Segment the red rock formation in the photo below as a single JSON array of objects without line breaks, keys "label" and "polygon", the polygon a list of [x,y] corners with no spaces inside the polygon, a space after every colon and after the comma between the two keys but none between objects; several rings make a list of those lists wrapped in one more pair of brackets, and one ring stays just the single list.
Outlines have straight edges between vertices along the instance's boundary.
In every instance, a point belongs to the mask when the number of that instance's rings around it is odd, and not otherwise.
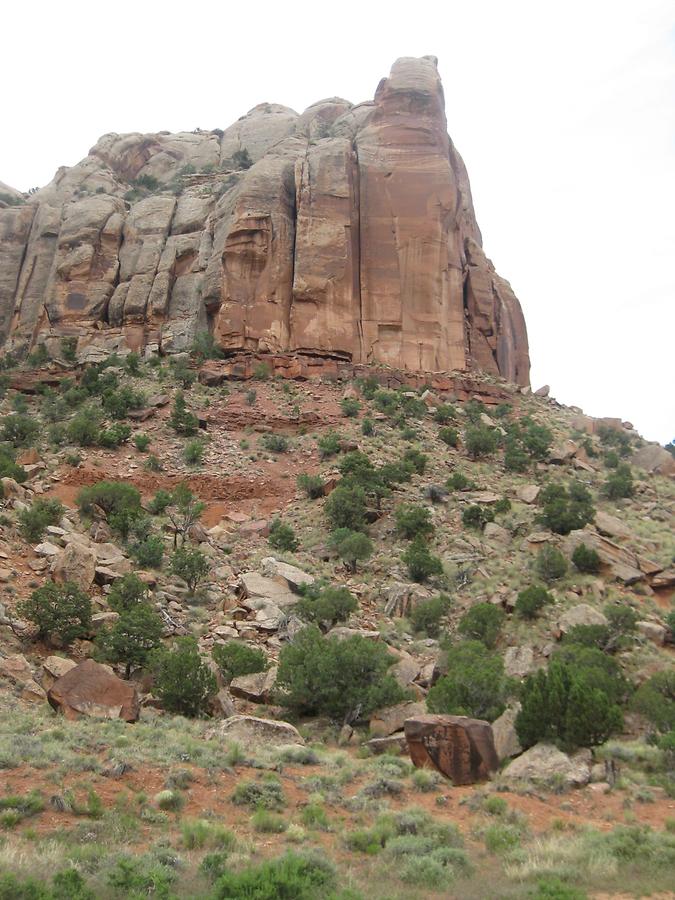
[{"label": "red rock formation", "polygon": [[140,706],[137,688],[130,682],[120,679],[106,667],[87,659],[55,680],[46,697],[53,708],[60,711],[69,719],[76,719],[83,715],[91,717],[110,719],[120,718],[127,722],[135,722],[139,716]]},{"label": "red rock formation", "polygon": [[224,132],[105,135],[78,166],[60,169],[51,184],[20,205],[0,209],[0,345],[21,352],[40,342],[57,357],[63,336],[76,334],[82,361],[125,348],[172,352],[189,348],[197,332],[210,328],[225,351],[326,356],[356,365],[382,363],[402,370],[428,372],[479,369],[522,385],[529,382],[527,335],[520,306],[508,283],[499,277],[483,252],[465,166],[447,134],[443,93],[434,57],[399,59],[378,87],[374,101],[354,106],[338,97],[319,102],[299,116],[285,107],[262,103]]},{"label": "red rock formation", "polygon": [[495,749],[491,726],[488,722],[463,716],[437,715],[422,715],[405,720],[404,729],[411,760],[417,768],[434,768],[457,785],[470,784],[489,778],[490,774],[498,769],[499,762]]}]

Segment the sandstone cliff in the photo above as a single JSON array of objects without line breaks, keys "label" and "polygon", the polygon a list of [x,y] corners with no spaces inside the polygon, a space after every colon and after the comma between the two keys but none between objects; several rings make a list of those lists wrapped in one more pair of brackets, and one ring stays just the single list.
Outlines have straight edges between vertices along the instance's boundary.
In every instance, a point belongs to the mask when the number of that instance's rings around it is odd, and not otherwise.
[{"label": "sandstone cliff", "polygon": [[40,343],[58,358],[64,336],[76,337],[78,357],[84,360],[124,348],[177,352],[189,348],[197,332],[210,329],[224,351],[296,352],[420,371],[481,369],[520,384],[529,383],[529,362],[526,328],[518,300],[483,253],[465,166],[447,134],[443,93],[434,57],[399,59],[377,89],[374,101],[355,105],[338,98],[320,101],[300,115],[283,106],[262,103],[223,132],[104,135],[77,166],[60,169],[51,183],[18,205],[0,203],[0,343],[18,353]]}]

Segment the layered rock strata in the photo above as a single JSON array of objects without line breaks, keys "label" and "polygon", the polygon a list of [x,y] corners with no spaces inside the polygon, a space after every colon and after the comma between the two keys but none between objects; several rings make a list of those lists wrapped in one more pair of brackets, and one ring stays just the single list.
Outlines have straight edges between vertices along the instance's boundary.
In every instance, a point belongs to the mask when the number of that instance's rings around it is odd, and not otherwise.
[{"label": "layered rock strata", "polygon": [[398,59],[370,102],[354,105],[336,97],[318,102],[300,115],[282,105],[260,104],[224,132],[105,135],[76,167],[60,169],[51,183],[24,201],[3,193],[0,211],[0,346],[19,353],[42,343],[54,358],[63,352],[64,338],[74,338],[79,359],[85,361],[116,350],[176,352],[190,348],[198,332],[209,330],[223,351],[323,356],[358,364],[378,363],[405,370],[430,372],[478,369],[524,386],[530,380],[526,328],[518,300],[483,252],[465,167],[447,132],[443,92],[434,57]]}]

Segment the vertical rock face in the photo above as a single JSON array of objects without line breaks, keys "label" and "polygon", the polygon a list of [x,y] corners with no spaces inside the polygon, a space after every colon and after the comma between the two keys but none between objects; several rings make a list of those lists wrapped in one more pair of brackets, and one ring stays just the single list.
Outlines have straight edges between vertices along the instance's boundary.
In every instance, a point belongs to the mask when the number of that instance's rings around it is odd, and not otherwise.
[{"label": "vertical rock face", "polygon": [[381,363],[413,371],[483,370],[523,385],[530,381],[527,336],[520,306],[508,283],[499,277],[483,252],[465,167],[447,133],[443,93],[434,57],[398,59],[371,101],[354,106],[338,97],[318,102],[299,115],[286,107],[261,103],[224,132],[105,135],[78,166],[60,169],[51,183],[21,204],[12,193],[0,202],[0,346],[20,353],[41,342],[56,357],[64,336],[76,336],[81,359],[123,349],[175,352],[189,348],[197,332],[210,329],[224,351],[280,352],[329,356],[357,363]]}]

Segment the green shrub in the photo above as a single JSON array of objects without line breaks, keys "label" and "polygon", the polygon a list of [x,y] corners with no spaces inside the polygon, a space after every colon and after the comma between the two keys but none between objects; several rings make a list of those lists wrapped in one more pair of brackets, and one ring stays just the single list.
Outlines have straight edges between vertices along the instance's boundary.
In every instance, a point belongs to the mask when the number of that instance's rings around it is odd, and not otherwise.
[{"label": "green shrub", "polygon": [[419,536],[430,535],[434,533],[434,526],[432,521],[430,512],[428,508],[408,503],[398,505],[395,511],[396,527],[396,532],[406,539],[411,540]]},{"label": "green shrub", "polygon": [[155,494],[152,500],[148,504],[148,511],[154,515],[161,515],[172,502],[172,493],[163,489],[159,489]]},{"label": "green shrub", "polygon": [[610,632],[608,626],[599,624],[600,625],[577,625],[572,627],[563,635],[562,640],[563,644],[576,644],[586,647],[596,648],[601,650],[605,650],[609,647],[610,639]]},{"label": "green shrub", "polygon": [[147,537],[131,545],[130,550],[132,555],[141,568],[161,568],[164,554],[164,543],[161,537],[157,535],[148,535]]},{"label": "green shrub", "polygon": [[413,581],[420,583],[427,581],[432,577],[444,573],[441,559],[431,553],[423,537],[414,538],[400,559],[406,564],[410,576]]},{"label": "green shrub", "polygon": [[198,549],[184,546],[175,550],[171,557],[170,568],[171,573],[179,577],[187,583],[189,593],[193,596],[198,586],[207,576],[210,570],[210,564],[208,558]]},{"label": "green shrub", "polygon": [[232,796],[232,802],[236,805],[245,805],[257,809],[280,811],[286,806],[286,800],[281,783],[275,775],[269,773],[256,781],[239,781]]},{"label": "green shrub", "polygon": [[452,604],[451,600],[446,594],[441,594],[435,597],[418,601],[412,608],[408,616],[413,630],[417,633],[423,633],[432,638],[437,637],[440,631],[440,621],[448,612]]},{"label": "green shrub", "polygon": [[369,537],[362,532],[352,530],[348,528],[339,528],[332,532],[328,542],[330,547],[336,551],[338,555],[345,563],[352,573],[356,572],[358,563],[367,559],[373,554],[373,544]]},{"label": "green shrub", "polygon": [[8,448],[0,447],[0,478],[7,477],[11,478],[18,483],[26,482],[27,474],[25,470],[14,461],[14,451]]},{"label": "green shrub", "polygon": [[263,434],[260,439],[260,445],[269,452],[280,453],[284,453],[288,451],[289,447],[288,439],[282,435],[269,433],[271,434]]},{"label": "green shrub", "polygon": [[60,501],[55,499],[44,499],[38,498],[27,508],[20,511],[18,518],[22,533],[29,542],[34,543],[40,540],[48,526],[58,524],[64,513],[64,508]]},{"label": "green shrub", "polygon": [[448,422],[454,421],[457,417],[457,410],[452,405],[446,404],[441,404],[434,410],[434,420],[441,425],[447,425]]},{"label": "green shrub", "polygon": [[512,507],[510,500],[506,497],[502,497],[495,503],[492,508],[495,515],[499,515],[504,514],[510,511]]},{"label": "green shrub", "polygon": [[603,492],[609,499],[614,500],[625,498],[632,497],[634,493],[634,486],[632,477],[632,473],[629,466],[625,464],[621,464],[616,468],[615,472],[608,477],[603,487]]},{"label": "green shrub", "polygon": [[210,359],[218,359],[222,358],[223,354],[219,347],[217,346],[214,335],[208,330],[196,332],[190,352],[192,357],[196,362],[201,363]]},{"label": "green shrub", "polygon": [[139,433],[134,435],[133,442],[136,448],[140,452],[145,452],[148,450],[150,443],[150,438],[148,434]]},{"label": "green shrub", "polygon": [[157,793],[154,799],[157,805],[161,810],[166,811],[179,812],[185,804],[185,800],[182,794],[178,791],[174,789],[166,789]]},{"label": "green shrub", "polygon": [[163,471],[163,466],[161,460],[154,454],[150,454],[145,464],[145,468],[149,471],[155,472],[159,472]]},{"label": "green shrub", "polygon": [[531,464],[530,458],[523,448],[516,443],[511,442],[507,439],[504,456],[504,466],[507,471],[522,473],[527,471]]},{"label": "green shrub", "polygon": [[325,503],[324,510],[332,529],[345,528],[355,531],[366,531],[366,495],[364,489],[356,484],[352,486],[339,484],[330,495]]},{"label": "green shrub", "polygon": [[101,419],[100,412],[94,406],[88,406],[77,412],[68,425],[67,430],[67,434],[69,441],[83,447],[93,446],[98,442],[100,434],[100,423]]},{"label": "green shrub", "polygon": [[572,556],[572,561],[576,568],[582,573],[597,574],[600,569],[601,561],[597,551],[582,543],[574,549]]},{"label": "green shrub", "polygon": [[372,436],[375,432],[375,427],[373,422],[369,417],[365,417],[361,424],[361,431],[364,436]]},{"label": "green shrub", "polygon": [[337,721],[344,721],[350,717],[366,718],[375,709],[397,703],[405,697],[405,692],[387,671],[394,661],[383,644],[355,635],[342,640],[323,636],[317,627],[310,625],[303,629],[290,644],[284,646],[280,652],[277,682],[280,702],[292,710],[305,714],[326,715]]},{"label": "green shrub", "polygon": [[459,438],[459,433],[455,428],[449,427],[443,427],[439,429],[438,436],[440,440],[448,446],[455,448],[458,446]]},{"label": "green shrub", "polygon": [[254,830],[259,833],[270,834],[280,834],[286,831],[288,827],[288,823],[282,817],[263,808],[258,808],[251,819],[251,824]]},{"label": "green shrub", "polygon": [[522,707],[516,718],[515,726],[521,744],[526,748],[540,741],[553,741],[568,749],[582,746],[589,747],[602,743],[622,727],[621,709],[606,692],[599,687],[594,668],[577,667],[565,662],[564,658],[553,657],[547,671],[541,670],[525,678],[521,698]]},{"label": "green shrub", "polygon": [[318,448],[321,459],[324,459],[336,455],[340,450],[342,439],[341,435],[334,431],[330,431],[318,438],[317,443]]},{"label": "green shrub", "polygon": [[530,892],[527,896],[533,900],[589,900],[588,895],[585,891],[569,885],[556,876],[546,876],[538,881],[536,889]]},{"label": "green shrub", "polygon": [[316,499],[324,495],[324,486],[323,479],[318,475],[310,475],[303,473],[297,477],[297,484],[299,488],[305,492],[310,499]]},{"label": "green shrub", "polygon": [[85,637],[89,634],[91,627],[92,608],[90,598],[72,582],[57,584],[50,582],[35,590],[30,597],[20,602],[17,606],[18,613],[38,627],[38,637],[45,638],[58,636],[64,645],[68,646],[77,638]]},{"label": "green shrub", "polygon": [[465,432],[464,443],[467,451],[473,460],[492,454],[497,448],[498,444],[498,436],[495,429],[483,425],[468,427]]},{"label": "green shrub", "polygon": [[671,669],[658,672],[639,686],[632,700],[632,707],[649,721],[658,732],[665,733],[675,730],[675,672]]},{"label": "green shrub", "polygon": [[109,522],[116,516],[130,512],[135,515],[140,513],[141,501],[141,496],[138,490],[130,484],[104,480],[83,488],[79,492],[76,501],[81,512],[86,515],[92,515],[95,506],[103,510]]},{"label": "green shrub", "polygon": [[205,445],[203,441],[199,439],[195,439],[187,442],[183,450],[183,459],[187,465],[196,465],[202,462],[205,449]]},{"label": "green shrub", "polygon": [[297,538],[293,529],[290,525],[282,522],[279,518],[275,518],[270,525],[268,541],[273,548],[278,550],[291,552],[297,549],[299,545]]},{"label": "green shrub", "polygon": [[487,523],[494,521],[494,512],[488,507],[484,505],[474,504],[464,508],[462,514],[462,522],[465,527],[477,529],[482,531]]},{"label": "green shrub", "polygon": [[338,623],[346,621],[357,608],[356,598],[345,588],[338,588],[324,585],[318,582],[308,585],[302,585],[301,590],[301,597],[294,606],[294,610],[299,617],[307,622],[322,626],[326,630]]},{"label": "green shrub", "polygon": [[466,416],[467,420],[473,424],[477,424],[480,422],[481,416],[487,413],[485,405],[480,401],[472,399],[464,404],[463,409]]},{"label": "green shrub", "polygon": [[212,651],[212,655],[222,674],[224,680],[228,683],[234,678],[244,675],[265,671],[268,667],[266,656],[262,650],[250,646],[240,641],[229,641],[224,644],[215,644]]},{"label": "green shrub", "polygon": [[130,426],[117,423],[108,428],[101,430],[98,437],[98,443],[103,447],[111,449],[117,448],[123,443],[129,440],[131,434],[131,430]]},{"label": "green shrub", "polygon": [[495,646],[505,615],[502,608],[488,602],[480,602],[471,607],[460,619],[458,629],[463,636],[470,639],[481,641],[486,647],[491,648]]},{"label": "green shrub", "polygon": [[178,391],[175,396],[174,402],[171,415],[168,421],[170,426],[178,434],[184,436],[193,436],[198,432],[199,426],[199,421],[197,417],[191,413],[187,408],[184,395],[182,391]]},{"label": "green shrub", "polygon": [[486,848],[490,853],[506,853],[513,850],[519,846],[521,842],[521,830],[517,825],[506,823],[495,823],[486,828],[483,836]]},{"label": "green shrub", "polygon": [[544,588],[540,586],[533,585],[519,592],[515,606],[515,612],[522,617],[526,619],[534,619],[545,605],[554,603],[554,597]]},{"label": "green shrub", "polygon": [[122,419],[126,417],[130,410],[142,408],[145,402],[145,398],[143,394],[128,386],[124,386],[118,389],[107,390],[103,393],[102,402],[102,406],[106,414],[113,419]]},{"label": "green shrub", "polygon": [[456,471],[446,480],[446,486],[450,491],[458,490],[456,491],[473,490],[476,485],[461,472]]},{"label": "green shrub", "polygon": [[361,409],[361,405],[357,399],[346,397],[341,400],[340,404],[342,412],[345,417],[356,417]]},{"label": "green shrub", "polygon": [[154,689],[163,705],[168,711],[191,717],[200,715],[207,709],[210,696],[216,692],[217,688],[216,680],[208,666],[201,658],[196,640],[190,637],[183,637],[176,640],[172,648],[157,651],[152,658],[152,665],[154,672]]},{"label": "green shrub", "polygon": [[410,448],[404,452],[402,462],[403,466],[411,471],[421,475],[425,473],[428,458],[424,453],[419,450],[414,448]]},{"label": "green shrub", "polygon": [[15,413],[4,417],[0,422],[0,440],[9,442],[15,447],[28,447],[33,446],[40,432],[40,423],[33,417],[19,413]]},{"label": "green shrub", "polygon": [[133,668],[145,665],[152,651],[160,646],[163,630],[162,619],[148,603],[140,602],[120,613],[119,619],[110,627],[97,636],[96,643],[104,659],[113,663],[123,663],[125,667],[125,678],[129,678]]},{"label": "green shrub", "polygon": [[121,613],[132,609],[141,604],[145,603],[150,599],[147,585],[134,573],[129,573],[114,581],[108,596],[108,604],[112,610]]},{"label": "green shrub", "polygon": [[547,584],[563,578],[567,571],[567,562],[561,552],[555,547],[548,545],[544,545],[537,555],[534,567],[536,572]]},{"label": "green shrub", "polygon": [[[288,852],[282,857],[237,871],[226,871],[219,879],[215,889],[214,900],[230,900],[248,898],[255,900],[319,900],[325,897],[338,897],[334,892],[336,881],[335,871],[324,854],[301,855]],[[351,900],[358,900],[355,896]]]},{"label": "green shrub", "polygon": [[591,494],[585,486],[578,482],[571,482],[566,489],[562,484],[549,484],[540,491],[537,502],[543,507],[539,520],[553,532],[565,535],[574,530],[582,529],[587,524],[593,520],[595,514]]},{"label": "green shrub", "polygon": [[233,833],[218,823],[203,819],[185,820],[181,822],[181,835],[183,846],[189,850],[210,847],[217,848],[222,851],[233,849],[236,843],[236,839]]}]

